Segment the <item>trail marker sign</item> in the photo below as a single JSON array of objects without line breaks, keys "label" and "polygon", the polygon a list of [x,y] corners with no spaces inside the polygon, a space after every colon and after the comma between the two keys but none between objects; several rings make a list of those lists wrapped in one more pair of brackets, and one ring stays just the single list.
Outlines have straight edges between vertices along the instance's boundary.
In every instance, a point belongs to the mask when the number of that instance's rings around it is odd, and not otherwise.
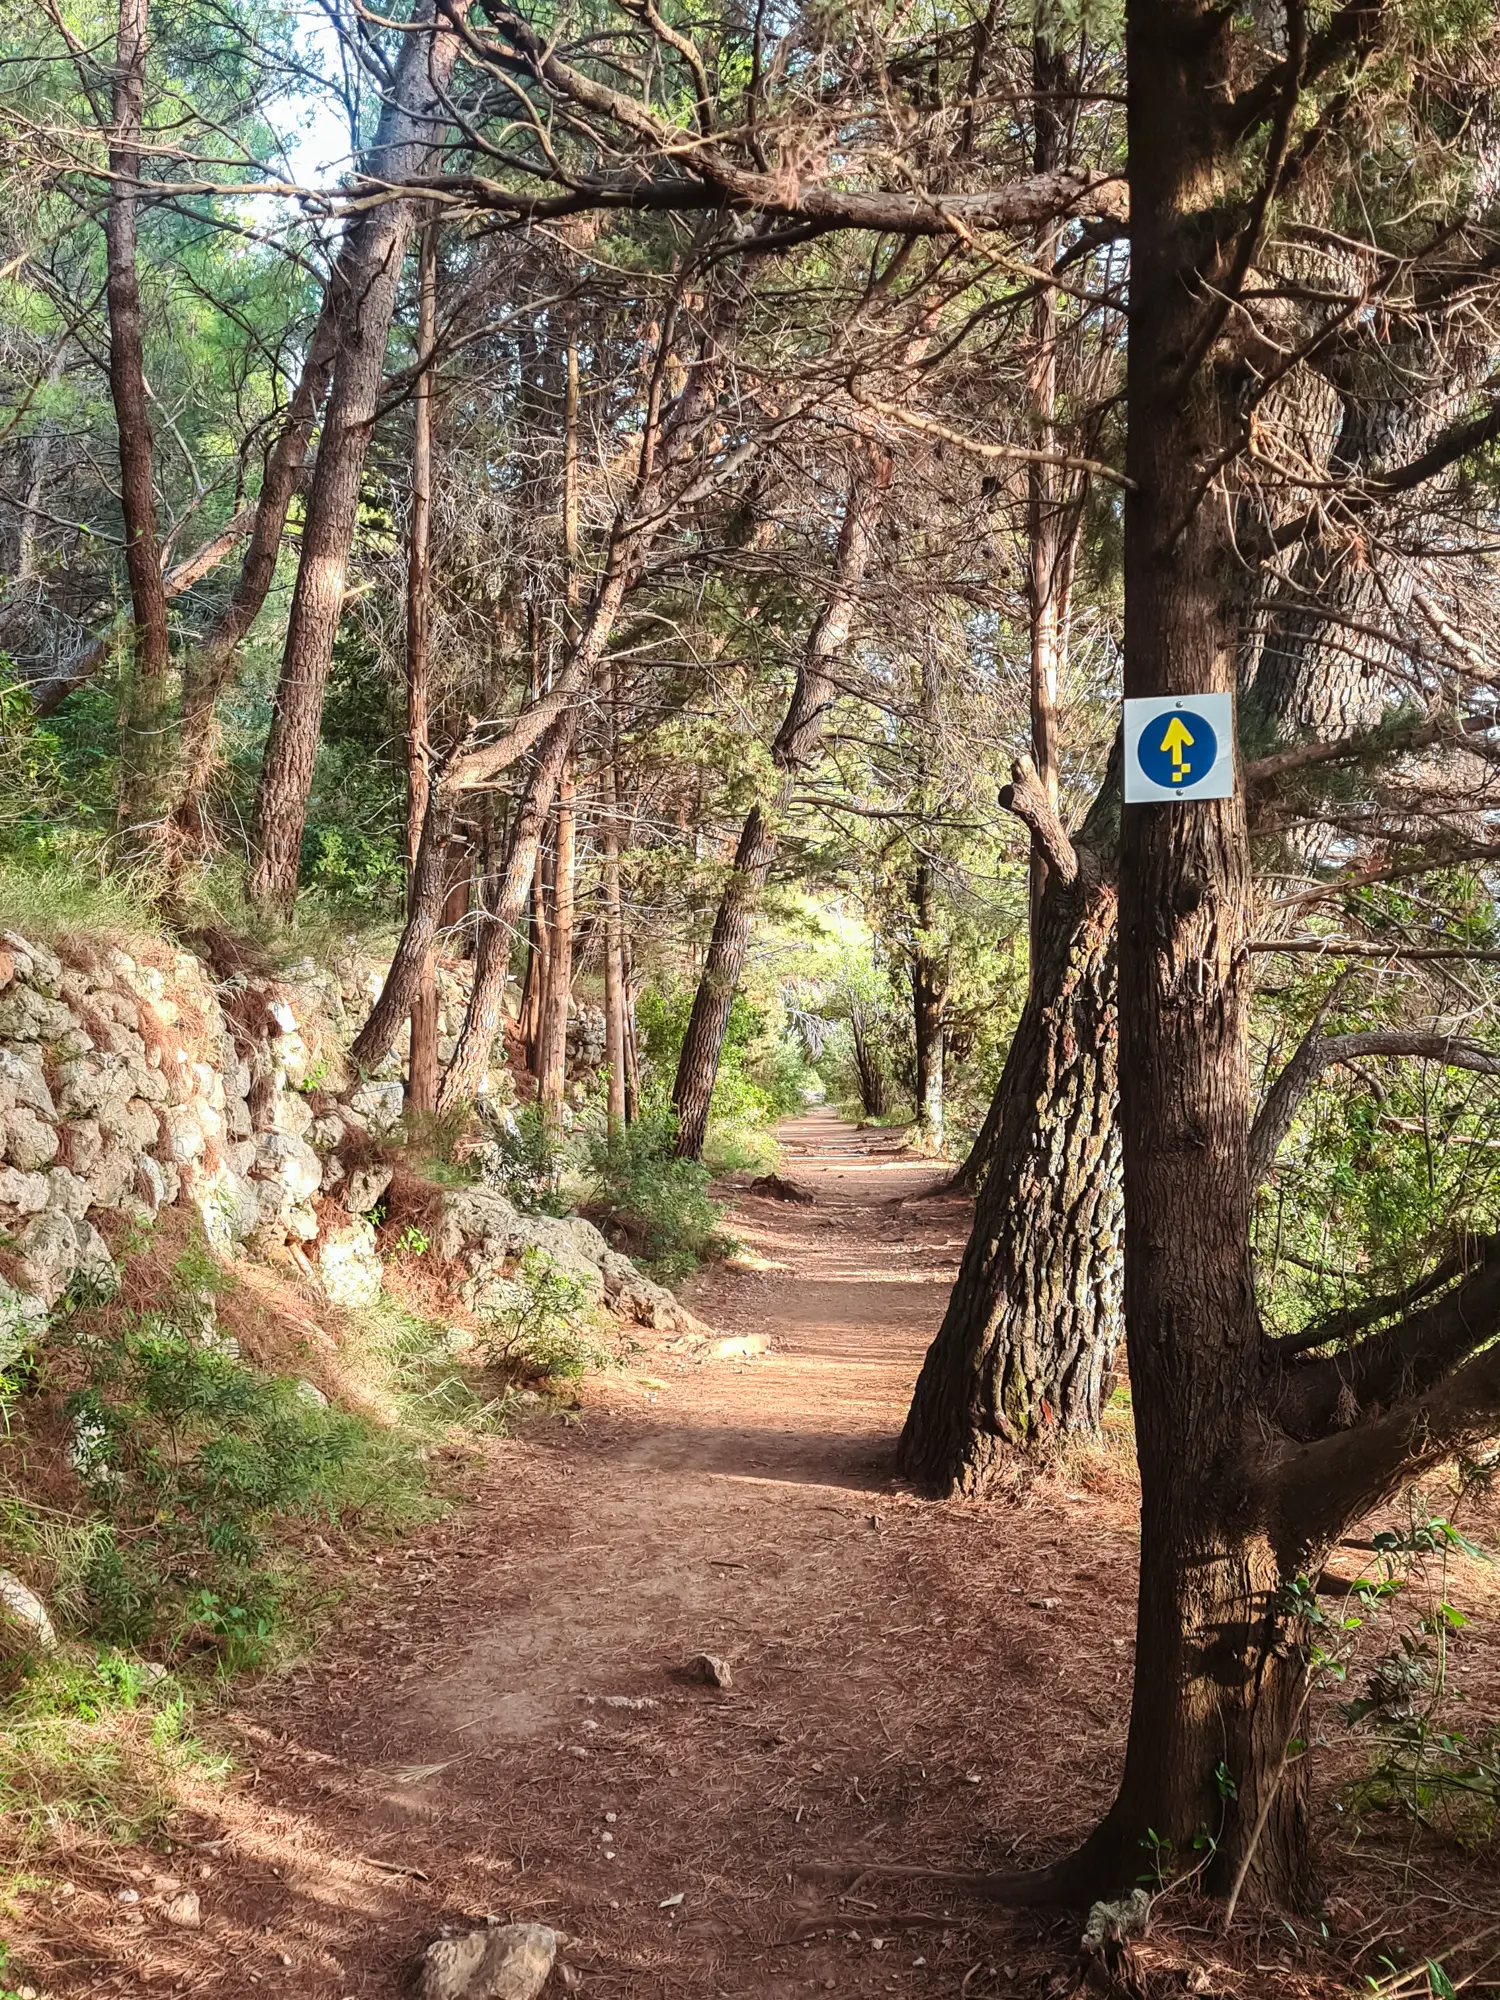
[{"label": "trail marker sign", "polygon": [[1124,704],[1125,767],[1124,796],[1126,803],[1225,798],[1234,793],[1233,702],[1229,693],[1192,696],[1127,699]]}]

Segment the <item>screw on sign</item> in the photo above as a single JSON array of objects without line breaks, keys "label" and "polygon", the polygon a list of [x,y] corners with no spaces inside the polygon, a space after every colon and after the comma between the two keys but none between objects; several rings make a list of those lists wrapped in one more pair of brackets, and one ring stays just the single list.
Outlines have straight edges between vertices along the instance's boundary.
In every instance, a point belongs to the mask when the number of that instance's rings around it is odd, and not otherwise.
[{"label": "screw on sign", "polygon": [[1229,694],[1128,700],[1125,704],[1126,770],[1126,802],[1138,802],[1228,797],[1234,789],[1232,709]]}]

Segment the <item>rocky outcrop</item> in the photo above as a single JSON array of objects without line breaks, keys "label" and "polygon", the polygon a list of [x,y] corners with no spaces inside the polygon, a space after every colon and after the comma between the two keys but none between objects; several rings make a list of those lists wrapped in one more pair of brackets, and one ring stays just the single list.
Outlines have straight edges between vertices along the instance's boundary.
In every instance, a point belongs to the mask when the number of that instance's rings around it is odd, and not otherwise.
[{"label": "rocky outcrop", "polygon": [[46,1607],[30,1588],[8,1570],[0,1570],[0,1657],[50,1652],[57,1646],[56,1633]]},{"label": "rocky outcrop", "polygon": [[705,1329],[675,1297],[611,1247],[596,1226],[579,1216],[556,1217],[519,1211],[505,1195],[489,1187],[454,1189],[444,1196],[433,1247],[437,1255],[458,1269],[457,1289],[463,1304],[479,1315],[503,1310],[512,1302],[514,1270],[529,1249],[541,1251],[581,1287],[591,1305],[607,1305],[627,1319],[654,1329],[696,1335]]}]

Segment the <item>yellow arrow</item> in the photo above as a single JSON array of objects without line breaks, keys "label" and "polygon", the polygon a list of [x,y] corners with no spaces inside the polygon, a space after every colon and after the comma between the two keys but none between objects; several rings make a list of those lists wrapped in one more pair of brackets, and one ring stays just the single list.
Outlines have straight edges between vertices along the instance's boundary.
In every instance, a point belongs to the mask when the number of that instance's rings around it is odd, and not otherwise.
[{"label": "yellow arrow", "polygon": [[1191,766],[1183,762],[1183,750],[1192,746],[1195,740],[1180,718],[1174,715],[1168,725],[1160,746],[1162,750],[1170,753],[1173,762],[1172,783],[1179,783],[1191,773]]}]

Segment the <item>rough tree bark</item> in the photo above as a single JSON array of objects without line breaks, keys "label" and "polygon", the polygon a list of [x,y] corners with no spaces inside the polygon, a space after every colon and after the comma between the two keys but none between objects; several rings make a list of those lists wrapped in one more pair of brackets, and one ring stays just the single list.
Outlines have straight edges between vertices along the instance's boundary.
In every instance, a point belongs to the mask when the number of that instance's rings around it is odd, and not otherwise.
[{"label": "rough tree bark", "polygon": [[604,775],[605,786],[601,881],[605,921],[604,962],[605,1008],[605,1044],[607,1075],[606,1127],[611,1136],[623,1128],[626,1118],[626,1039],[618,804],[618,765],[613,712]]},{"label": "rough tree bark", "polygon": [[[1174,1866],[1185,1864],[1201,1834],[1216,1842],[1206,1878],[1222,1890],[1248,1865],[1262,1895],[1296,1903],[1308,1889],[1304,1762],[1285,1762],[1305,1693],[1305,1636],[1276,1613],[1286,1574],[1271,1533],[1244,1508],[1243,1467],[1260,1386],[1261,1337],[1250,1269],[1248,1004],[1252,882],[1243,796],[1226,800],[1130,807],[1123,817],[1120,872],[1120,1075],[1125,1197],[1125,1318],[1142,1494],[1136,1669],[1124,1774],[1115,1804],[1085,1851],[1115,1880],[1138,1873],[1155,1843],[1168,1842]],[[1221,461],[1234,436],[1235,387],[1204,338],[1234,259],[1218,204],[1236,139],[1216,106],[1233,87],[1231,20],[1208,0],[1129,0],[1127,42],[1132,261],[1124,559],[1126,696],[1233,692],[1237,676],[1234,572],[1222,498],[1202,481],[1201,467]]]},{"label": "rough tree bark", "polygon": [[[414,392],[406,641],[408,708],[407,747],[408,796],[406,825],[408,908],[413,894],[429,791],[431,578],[430,573],[432,451],[432,373],[430,363],[420,368]],[[435,950],[430,947],[422,965],[410,1012],[410,1038],[405,1101],[409,1110],[426,1113],[436,1109],[439,1074],[439,1021]],[[431,355],[436,335],[437,223],[428,223],[421,239],[417,346],[419,358]]]},{"label": "rough tree bark", "polygon": [[141,299],[137,266],[137,229],[148,27],[148,0],[119,0],[108,158],[110,175],[105,220],[110,387],[117,428],[126,565],[132,608],[131,668],[122,730],[119,817],[132,846],[148,846],[159,819],[170,705],[171,659],[167,604],[157,533],[152,439],[144,365]]},{"label": "rough tree bark", "polygon": [[[360,211],[348,223],[330,281],[330,307],[337,332],[328,405],[301,541],[301,554],[255,809],[255,858],[248,885],[251,899],[262,910],[284,914],[295,899],[303,834],[319,738],[325,686],[341,612],[366,451],[376,416],[390,325],[406,248],[415,221],[416,201],[398,198]],[[397,185],[422,175],[440,151],[447,120],[444,97],[461,42],[455,25],[406,34],[364,172],[370,179]],[[415,21],[433,22],[433,0],[418,0]],[[466,0],[453,0],[445,14],[462,21]]]},{"label": "rough tree bark", "polygon": [[546,983],[540,1028],[540,1054],[538,1100],[544,1119],[555,1124],[560,1119],[566,1084],[567,1023],[572,989],[574,950],[574,908],[576,828],[571,760],[565,762],[557,785],[553,887]]},{"label": "rough tree bark", "polygon": [[943,1151],[945,1132],[944,1062],[945,1018],[948,981],[947,964],[941,952],[932,948],[935,917],[932,862],[924,856],[918,861],[913,884],[912,901],[916,937],[911,966],[915,1063],[916,1133],[918,1142],[937,1155]]},{"label": "rough tree bark", "polygon": [[579,711],[570,707],[552,725],[542,743],[512,823],[503,872],[483,917],[473,980],[460,1035],[439,1093],[439,1110],[445,1113],[472,1101],[481,1094],[493,1044],[500,1025],[514,930],[535,874],[539,843],[574,743]]},{"label": "rough tree bark", "polygon": [[683,1158],[701,1159],[724,1037],[743,970],[755,908],[775,856],[777,823],[787,804],[795,778],[816,753],[826,715],[837,695],[832,674],[847,639],[893,470],[892,459],[883,453],[852,481],[836,548],[830,596],[811,629],[786,715],[771,752],[781,779],[774,802],[765,808],[758,801],[748,813],[720,901],[679,1059],[671,1100],[678,1119],[676,1151]]},{"label": "rough tree bark", "polygon": [[1116,1110],[1116,874],[1119,825],[1118,762],[1114,761],[1086,824],[1071,842],[1030,764],[1018,766],[1001,800],[1024,821],[1045,857],[1045,886],[1037,917],[1035,973],[994,1102],[997,1167],[980,1189],[975,1221],[940,1330],[927,1353],[898,1447],[898,1463],[905,1474],[946,1493],[982,1491],[1005,1446],[1027,1447],[1097,1427],[1119,1327],[1120,1147]]},{"label": "rough tree bark", "polygon": [[[1054,812],[1059,799],[1058,699],[1066,653],[1073,550],[1076,543],[1078,510],[1070,517],[1063,503],[1060,468],[1036,458],[1027,466],[1028,599],[1030,639],[1031,764]],[[1062,166],[1066,150],[1068,62],[1041,26],[1033,37],[1033,165],[1037,172],[1050,173]],[[1036,449],[1043,453],[1056,451],[1058,380],[1058,298],[1051,285],[1039,284],[1033,308],[1034,350],[1030,382]],[[1030,860],[1030,927],[1033,961],[1038,947],[1046,862],[1039,844],[1033,842]],[[1048,273],[1055,269],[1059,232],[1055,225],[1043,230],[1036,253],[1037,268]]]}]

